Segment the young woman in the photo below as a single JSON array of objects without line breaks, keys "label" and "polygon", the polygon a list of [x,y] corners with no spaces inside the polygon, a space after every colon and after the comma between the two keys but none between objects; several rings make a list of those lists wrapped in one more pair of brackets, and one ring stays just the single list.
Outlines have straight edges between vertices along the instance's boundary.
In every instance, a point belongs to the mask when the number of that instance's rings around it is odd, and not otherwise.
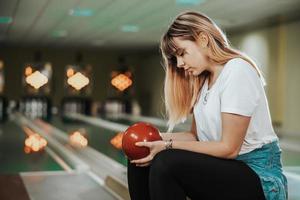
[{"label": "young woman", "polygon": [[287,181],[282,172],[281,157],[281,151],[278,144],[278,139],[272,127],[268,105],[264,89],[264,82],[261,73],[253,61],[238,51],[231,48],[225,36],[213,21],[205,15],[195,12],[184,12],[177,17],[163,36],[161,42],[161,50],[166,71],[165,82],[165,102],[169,120],[170,131],[178,123],[187,118],[189,114],[193,113],[193,123],[190,131],[179,133],[167,133],[161,134],[164,141],[146,142],[135,143],[136,145],[150,147],[150,156],[137,160],[133,160],[128,163],[128,181],[131,200],[143,200],[147,199],[156,200],[182,200],[188,198],[195,200],[207,199],[212,200],[218,199],[239,200],[259,200],[263,199],[274,200],[282,200],[287,199]]}]

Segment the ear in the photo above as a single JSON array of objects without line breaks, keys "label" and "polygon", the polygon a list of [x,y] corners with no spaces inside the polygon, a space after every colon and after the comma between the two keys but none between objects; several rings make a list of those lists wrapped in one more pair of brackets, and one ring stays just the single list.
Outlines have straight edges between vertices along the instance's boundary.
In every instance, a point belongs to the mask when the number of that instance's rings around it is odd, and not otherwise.
[{"label": "ear", "polygon": [[208,37],[206,33],[202,32],[200,32],[200,34],[198,36],[198,43],[202,48],[206,48],[208,45]]}]

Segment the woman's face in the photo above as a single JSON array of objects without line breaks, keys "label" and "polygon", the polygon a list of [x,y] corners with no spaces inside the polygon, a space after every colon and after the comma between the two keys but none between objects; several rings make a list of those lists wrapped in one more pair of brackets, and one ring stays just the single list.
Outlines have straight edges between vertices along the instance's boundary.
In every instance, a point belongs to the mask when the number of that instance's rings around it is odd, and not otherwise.
[{"label": "woman's face", "polygon": [[175,37],[174,40],[178,49],[176,53],[177,65],[178,68],[182,68],[190,75],[196,76],[200,75],[203,71],[207,70],[208,66],[208,59],[207,52],[206,48],[201,47],[201,45],[199,41],[197,42],[189,40],[182,39],[179,37]]}]

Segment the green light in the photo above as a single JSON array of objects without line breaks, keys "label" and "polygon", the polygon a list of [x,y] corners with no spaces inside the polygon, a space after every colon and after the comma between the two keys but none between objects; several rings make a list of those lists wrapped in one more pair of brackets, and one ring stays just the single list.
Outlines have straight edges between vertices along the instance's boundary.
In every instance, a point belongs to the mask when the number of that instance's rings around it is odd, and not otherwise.
[{"label": "green light", "polygon": [[2,16],[1,18],[0,16],[0,24],[9,24],[13,21],[12,17],[6,17]]},{"label": "green light", "polygon": [[206,1],[204,0],[176,0],[176,4],[179,5],[187,6],[191,5],[192,6],[202,4]]},{"label": "green light", "polygon": [[89,9],[74,8],[76,9],[72,9],[69,11],[69,15],[73,16],[86,17],[92,16],[94,14],[93,10]]},{"label": "green light", "polygon": [[139,27],[135,25],[123,25],[121,29],[123,32],[138,32],[139,31]]}]

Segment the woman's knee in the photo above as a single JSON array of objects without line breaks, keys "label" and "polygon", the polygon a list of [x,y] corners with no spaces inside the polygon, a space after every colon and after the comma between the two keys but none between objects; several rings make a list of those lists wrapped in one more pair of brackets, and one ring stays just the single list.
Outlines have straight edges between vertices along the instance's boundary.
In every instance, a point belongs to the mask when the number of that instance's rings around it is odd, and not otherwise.
[{"label": "woman's knee", "polygon": [[151,163],[151,165],[150,169],[153,175],[153,173],[156,175],[163,175],[170,172],[171,167],[172,163],[171,161],[173,156],[170,150],[164,150],[156,154]]},{"label": "woman's knee", "polygon": [[153,173],[157,175],[170,175],[170,173],[175,172],[176,172],[176,169],[180,168],[181,163],[182,165],[181,156],[181,150],[177,150],[173,149],[175,150],[164,150],[160,152],[153,158],[150,169],[152,172]]},{"label": "woman's knee", "polygon": [[206,163],[205,166],[210,166],[209,163],[213,164],[214,167],[216,162],[215,160],[218,159],[207,155],[184,150],[177,149],[173,149],[171,150],[165,150],[160,152],[156,155],[152,161],[150,169],[152,172],[162,174],[167,173],[171,173],[171,172],[175,174],[181,171],[190,166],[204,167],[205,168],[202,163]]}]

